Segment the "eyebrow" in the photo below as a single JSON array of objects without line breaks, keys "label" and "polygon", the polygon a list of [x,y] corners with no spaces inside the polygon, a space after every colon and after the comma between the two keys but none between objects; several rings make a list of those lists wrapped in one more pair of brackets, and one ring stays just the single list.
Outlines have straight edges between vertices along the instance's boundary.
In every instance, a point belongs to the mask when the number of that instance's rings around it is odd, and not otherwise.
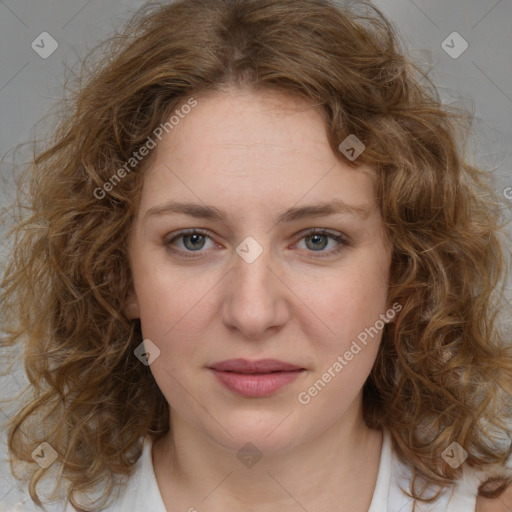
[{"label": "eyebrow", "polygon": [[[310,217],[318,217],[339,214],[350,215],[365,219],[370,215],[370,208],[360,205],[350,205],[339,199],[330,202],[291,208],[278,215],[275,224],[288,223]],[[147,217],[174,214],[182,214],[201,219],[207,219],[227,223],[228,219],[228,215],[223,211],[215,207],[203,204],[170,201],[164,204],[155,206],[149,209],[145,215]]]}]

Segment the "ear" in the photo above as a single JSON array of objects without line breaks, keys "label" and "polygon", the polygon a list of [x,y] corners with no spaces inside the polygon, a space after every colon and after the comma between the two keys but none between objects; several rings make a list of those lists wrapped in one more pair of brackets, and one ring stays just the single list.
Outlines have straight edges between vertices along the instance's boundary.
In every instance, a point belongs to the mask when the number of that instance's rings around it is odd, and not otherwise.
[{"label": "ear", "polygon": [[140,309],[138,300],[135,291],[132,289],[129,293],[124,306],[123,311],[126,317],[131,320],[138,319],[140,318]]}]

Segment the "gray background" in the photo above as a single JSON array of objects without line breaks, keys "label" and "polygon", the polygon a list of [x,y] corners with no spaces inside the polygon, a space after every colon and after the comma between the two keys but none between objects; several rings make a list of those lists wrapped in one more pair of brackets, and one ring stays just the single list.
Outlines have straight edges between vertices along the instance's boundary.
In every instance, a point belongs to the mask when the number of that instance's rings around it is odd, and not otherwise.
[{"label": "gray background", "polygon": [[[512,185],[512,31],[512,0],[375,0],[375,4],[397,25],[410,53],[425,66],[425,70],[438,86],[443,101],[448,104],[464,105],[474,112],[477,135],[474,145],[474,163],[494,170],[496,190],[501,194]],[[76,64],[90,49],[124,21],[144,2],[137,0],[0,0],[0,135],[1,175],[0,205],[5,205],[12,190],[10,183],[14,160],[13,147],[46,134],[34,129],[35,124],[62,95],[65,65],[76,71]],[[21,505],[26,498],[14,483],[4,462],[0,462],[0,512],[7,510],[32,510],[29,504]],[[58,49],[44,60],[31,46],[42,32],[47,32],[58,42]],[[468,44],[467,50],[456,59],[442,48],[442,42],[454,31],[459,33]],[[20,371],[0,381],[1,397],[19,389],[24,379]],[[5,432],[0,434],[0,459],[5,458]],[[459,42],[448,40],[447,44],[459,48]],[[0,413],[1,422],[9,410],[5,408]]]}]

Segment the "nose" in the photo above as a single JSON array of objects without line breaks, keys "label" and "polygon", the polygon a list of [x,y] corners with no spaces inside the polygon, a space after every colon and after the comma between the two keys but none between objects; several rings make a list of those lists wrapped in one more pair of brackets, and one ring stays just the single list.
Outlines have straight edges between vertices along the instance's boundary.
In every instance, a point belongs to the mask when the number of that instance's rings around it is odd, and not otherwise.
[{"label": "nose", "polygon": [[273,267],[278,267],[273,262],[268,250],[264,250],[256,259],[244,258],[243,252],[234,255],[234,261],[232,269],[224,283],[222,313],[223,321],[228,328],[238,330],[245,338],[253,340],[262,339],[277,330],[285,324],[289,316],[288,288],[281,281]]}]

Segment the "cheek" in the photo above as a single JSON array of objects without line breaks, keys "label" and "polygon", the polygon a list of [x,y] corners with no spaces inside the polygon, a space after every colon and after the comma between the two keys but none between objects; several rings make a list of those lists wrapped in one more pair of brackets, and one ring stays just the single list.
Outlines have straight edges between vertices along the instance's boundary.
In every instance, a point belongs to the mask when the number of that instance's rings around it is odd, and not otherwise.
[{"label": "cheek", "polygon": [[151,366],[152,373],[156,373],[163,362],[170,373],[182,374],[195,359],[196,352],[202,348],[198,340],[207,340],[207,333],[211,321],[212,311],[216,311],[212,302],[217,281],[212,273],[206,273],[202,276],[194,275],[182,269],[170,271],[165,265],[148,265],[141,268],[140,276],[134,272],[135,284],[139,303],[141,326],[144,339],[150,339],[160,349],[160,357]]},{"label": "cheek", "polygon": [[297,400],[312,417],[324,418],[327,422],[333,421],[342,414],[357,397],[372,369],[386,324],[394,315],[386,316],[387,294],[387,276],[379,271],[367,272],[365,262],[361,261],[361,267],[352,266],[348,272],[339,274],[336,280],[326,281],[323,292],[309,298],[317,316],[325,322],[314,322],[308,336],[313,342],[312,347],[316,355],[316,364],[311,377],[300,391]]},{"label": "cheek", "polygon": [[186,296],[182,293],[177,293],[164,288],[151,287],[147,294],[143,296],[140,310],[141,326],[144,338],[148,338],[155,342],[163,352],[172,346],[174,350],[180,350],[180,347],[194,347],[193,341],[201,330],[201,323],[199,319],[201,315],[201,303]]},{"label": "cheek", "polygon": [[140,318],[143,338],[151,340],[160,350],[159,355],[150,366],[150,371],[169,404],[178,409],[185,409],[190,406],[185,391],[190,386],[186,384],[192,382],[197,369],[192,362],[197,360],[202,347],[198,340],[205,340],[208,311],[207,292],[209,288],[206,283],[200,284],[195,279],[185,278],[177,273],[165,276],[163,272],[147,271],[137,290],[140,307]]},{"label": "cheek", "polygon": [[154,337],[160,339],[165,338],[167,333],[172,331],[181,319],[185,319],[194,309],[195,304],[199,305],[211,286],[211,278],[194,276],[186,269],[172,268],[163,250],[151,247],[141,250],[134,255],[132,265],[135,288],[140,310],[141,322],[144,336],[149,338]]},{"label": "cheek", "polygon": [[301,286],[297,283],[298,292],[299,296],[308,297],[305,301],[313,315],[314,321],[305,324],[305,328],[310,330],[311,339],[324,340],[324,344],[331,347],[330,351],[343,349],[364,330],[374,325],[386,311],[388,288],[388,277],[386,263],[379,267],[378,260],[370,254],[360,256],[354,261],[333,273],[324,279],[316,280],[313,287],[311,280],[303,280]]}]

